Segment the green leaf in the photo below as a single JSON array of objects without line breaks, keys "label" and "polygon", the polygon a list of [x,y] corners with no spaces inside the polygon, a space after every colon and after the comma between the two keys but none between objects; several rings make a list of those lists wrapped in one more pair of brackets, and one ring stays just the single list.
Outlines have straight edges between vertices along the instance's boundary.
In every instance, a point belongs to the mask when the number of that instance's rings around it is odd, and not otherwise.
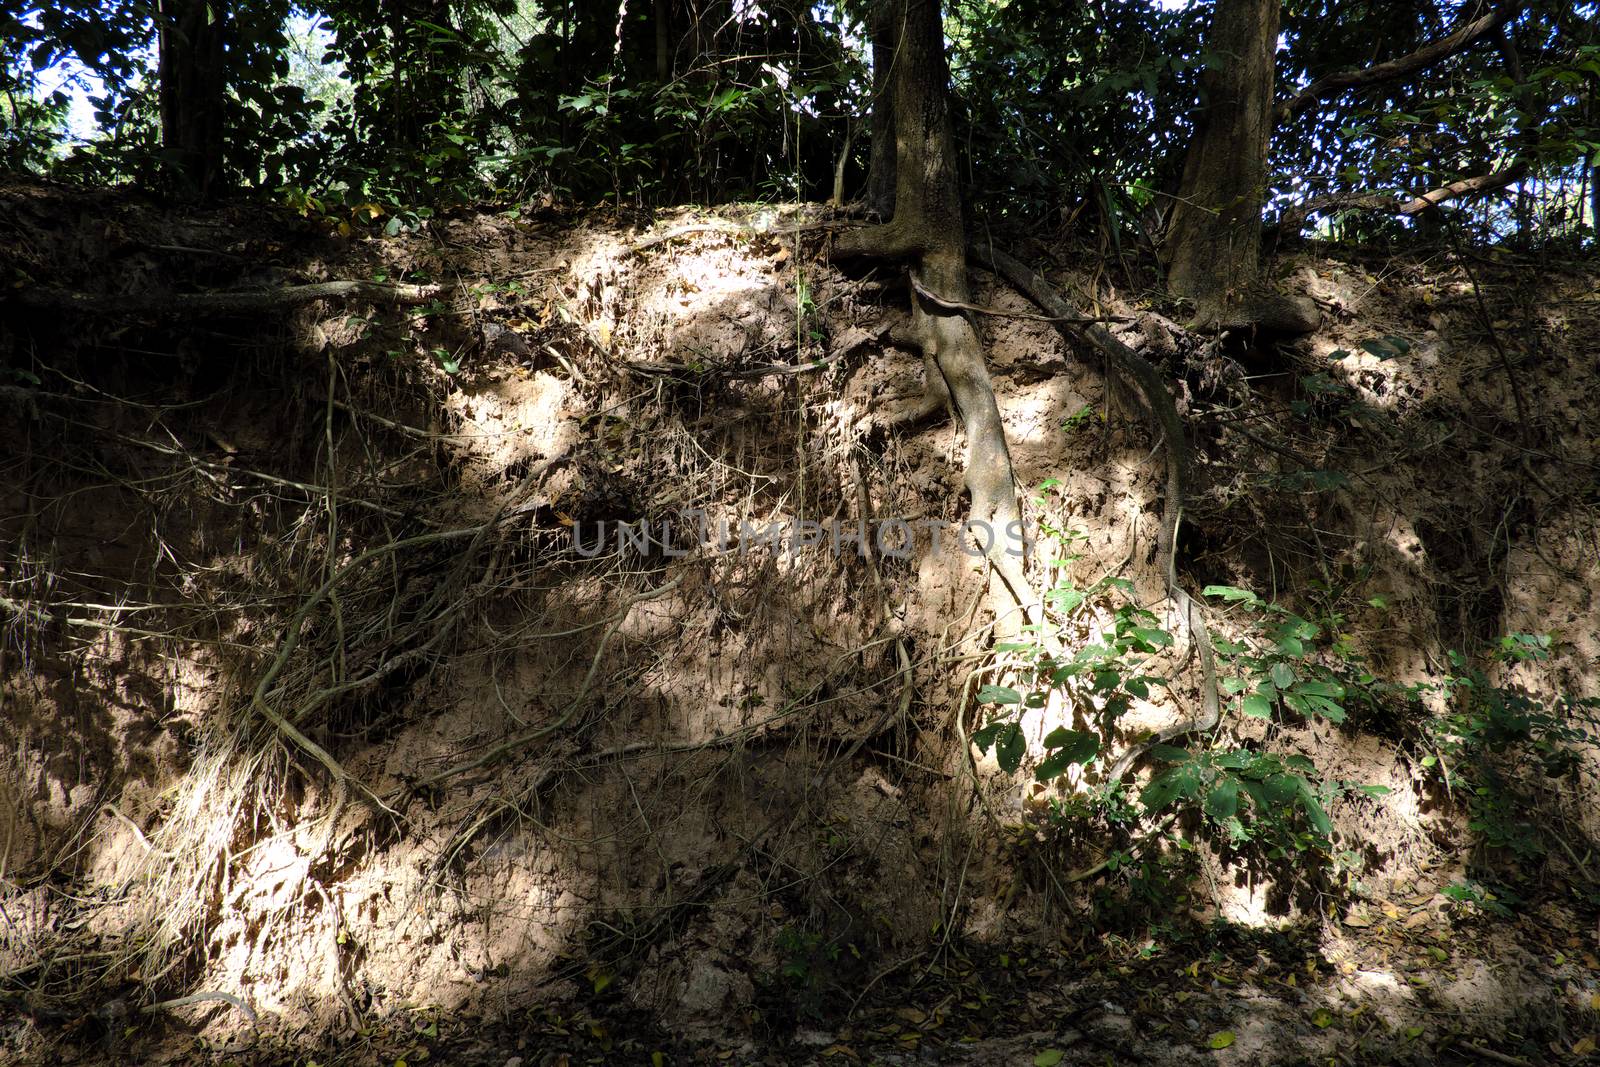
[{"label": "green leaf", "polygon": [[1007,723],[1002,727],[996,740],[995,751],[997,761],[1001,769],[1008,773],[1012,773],[1019,767],[1026,750],[1026,743],[1019,725],[1015,723]]},{"label": "green leaf", "polygon": [[1243,705],[1243,713],[1249,716],[1260,718],[1272,718],[1273,704],[1266,698],[1258,694],[1252,694],[1244,698]]},{"label": "green leaf", "polygon": [[1171,635],[1159,629],[1140,627],[1135,627],[1132,632],[1139,639],[1155,647],[1169,647],[1173,642]]},{"label": "green leaf", "polygon": [[1162,744],[1154,744],[1149,750],[1149,754],[1154,758],[1166,762],[1182,762],[1190,759],[1190,754],[1187,750],[1173,746]]},{"label": "green leaf", "polygon": [[1061,1063],[1065,1055],[1061,1050],[1051,1049],[1037,1053],[1033,1059],[1033,1067],[1055,1067]]},{"label": "green leaf", "polygon": [[1043,740],[1048,749],[1059,750],[1059,754],[1069,764],[1083,764],[1093,759],[1100,751],[1100,737],[1093,732],[1056,728]]},{"label": "green leaf", "polygon": [[981,753],[987,753],[995,741],[1005,723],[997,722],[988,725],[974,732],[971,738],[971,743],[977,747]]},{"label": "green leaf", "polygon": [[1292,667],[1286,662],[1280,661],[1273,664],[1270,673],[1270,678],[1279,689],[1287,689],[1295,682],[1295,674]]},{"label": "green leaf", "polygon": [[1204,806],[1207,814],[1220,822],[1234,816],[1238,811],[1239,789],[1238,780],[1230,777],[1221,779],[1218,783],[1207,795]]},{"label": "green leaf", "polygon": [[977,693],[977,700],[981,703],[1012,704],[1019,704],[1023,701],[1021,694],[1014,688],[990,685],[983,685]]},{"label": "green leaf", "polygon": [[1218,596],[1230,602],[1245,602],[1253,604],[1259,602],[1259,598],[1253,592],[1235,587],[1222,585],[1208,585],[1203,590],[1203,596]]},{"label": "green leaf", "polygon": [[1052,590],[1046,593],[1045,599],[1053,603],[1063,612],[1072,612],[1085,602],[1085,594],[1081,591],[1076,589],[1063,587]]},{"label": "green leaf", "polygon": [[1140,794],[1140,800],[1149,815],[1159,812],[1178,800],[1191,798],[1200,786],[1199,768],[1192,764],[1183,764],[1174,767],[1151,781]]},{"label": "green leaf", "polygon": [[1035,769],[1034,776],[1035,780],[1042,783],[1047,783],[1062,774],[1070,764],[1060,752],[1055,752],[1043,759]]},{"label": "green leaf", "polygon": [[1295,778],[1299,785],[1300,802],[1317,833],[1324,836],[1332,832],[1333,826],[1331,820],[1315,796],[1308,782],[1302,778]]},{"label": "green leaf", "polygon": [[1234,1031],[1225,1030],[1214,1033],[1208,1040],[1208,1047],[1213,1050],[1219,1050],[1224,1049],[1234,1044],[1235,1038]]},{"label": "green leaf", "polygon": [[1294,710],[1303,715],[1319,714],[1332,722],[1341,723],[1348,717],[1341,705],[1320,697],[1302,697],[1297,694],[1286,695],[1286,701]]},{"label": "green leaf", "polygon": [[1270,806],[1278,806],[1293,800],[1299,793],[1303,780],[1295,776],[1283,774],[1274,774],[1267,777],[1262,783],[1264,798]]}]

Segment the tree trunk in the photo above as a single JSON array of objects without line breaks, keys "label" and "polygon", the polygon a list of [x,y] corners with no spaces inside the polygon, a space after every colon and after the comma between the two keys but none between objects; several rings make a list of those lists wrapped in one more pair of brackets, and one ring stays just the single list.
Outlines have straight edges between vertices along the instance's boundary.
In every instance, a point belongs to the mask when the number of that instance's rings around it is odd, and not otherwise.
[{"label": "tree trunk", "polygon": [[669,81],[672,73],[671,64],[670,34],[671,26],[671,0],[655,0],[654,12],[655,62],[656,83],[663,85]]},{"label": "tree trunk", "polygon": [[[1005,554],[1008,547],[1017,551],[1020,514],[1003,426],[985,365],[982,343],[970,319],[950,304],[970,302],[964,227],[948,102],[948,74],[938,0],[883,0],[899,30],[892,81],[896,147],[894,213],[891,222],[845,234],[836,245],[836,254],[909,259],[914,263],[909,340],[924,356],[925,392],[921,402],[887,422],[910,422],[952,404],[962,421],[967,442],[965,483],[970,495],[970,520],[979,531],[988,530],[988,555],[1015,604],[1025,599],[1020,557]],[[926,289],[940,300],[927,299],[917,290]],[[1017,620],[1011,615],[1002,630],[1012,629]]]},{"label": "tree trunk", "polygon": [[226,89],[224,71],[225,6],[201,0],[161,0],[158,19],[158,59],[159,105],[165,171],[183,196],[202,201],[217,191],[221,183],[224,153],[223,122]]},{"label": "tree trunk", "polygon": [[893,88],[891,78],[898,36],[897,3],[879,2],[870,11],[868,31],[871,43],[873,71],[871,110],[871,148],[866,199],[868,209],[885,219],[891,217],[895,208],[896,154]]},{"label": "tree trunk", "polygon": [[1266,192],[1268,147],[1274,123],[1273,93],[1280,0],[1217,0],[1207,46],[1211,58],[1201,80],[1202,109],[1187,153],[1179,197],[1172,213],[1165,250],[1170,291],[1195,302],[1197,326],[1216,328],[1262,327],[1287,332],[1305,332],[1317,326],[1314,306],[1276,294],[1259,280],[1262,215]]}]

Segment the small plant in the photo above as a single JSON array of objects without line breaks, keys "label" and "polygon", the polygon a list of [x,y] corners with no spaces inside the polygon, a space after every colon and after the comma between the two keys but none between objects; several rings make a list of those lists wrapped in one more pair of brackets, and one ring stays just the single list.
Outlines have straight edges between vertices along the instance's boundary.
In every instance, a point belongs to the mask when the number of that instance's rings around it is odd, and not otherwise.
[{"label": "small plant", "polygon": [[989,723],[974,733],[972,741],[986,754],[992,746],[1001,769],[1011,773],[1019,767],[1026,750],[1020,720],[1027,710],[1046,706],[1051,690],[1061,691],[1092,727],[1089,731],[1058,727],[1044,738],[1046,754],[1035,770],[1036,781],[1049,782],[1071,767],[1094,760],[1135,698],[1148,699],[1152,685],[1164,685],[1166,680],[1145,671],[1151,657],[1173,643],[1170,635],[1158,628],[1156,616],[1131,601],[1132,585],[1123,578],[1105,578],[1084,591],[1064,583],[1046,594],[1046,600],[1065,621],[1086,606],[1105,602],[1114,591],[1123,594],[1124,601],[1113,609],[1112,628],[1066,657],[1047,652],[1042,643],[1027,641],[1000,644],[996,650],[1016,654],[1025,664],[1019,679],[1031,689],[1026,694],[1010,686],[984,685],[976,699],[997,708]]},{"label": "small plant", "polygon": [[[1072,766],[1088,766],[1109,749],[1119,721],[1135,699],[1146,700],[1168,681],[1154,670],[1153,659],[1175,643],[1153,614],[1132,601],[1129,582],[1109,577],[1082,591],[1066,583],[1045,595],[1057,633],[1089,605],[1111,614],[1110,627],[1069,654],[1048,651],[1038,638],[998,646],[1022,660],[1017,686],[984,685],[977,700],[992,707],[988,720],[971,738],[981,752],[993,751],[1002,771],[1019,769],[1027,748],[1020,723],[1029,710],[1046,706],[1053,692],[1061,695],[1084,728],[1058,727],[1043,738],[1044,753],[1033,773],[1038,782],[1051,782]],[[1049,807],[1058,819],[1098,816],[1109,825],[1150,819],[1175,808],[1194,807],[1235,846],[1256,841],[1275,859],[1308,852],[1331,855],[1333,826],[1326,807],[1341,794],[1380,796],[1386,788],[1323,779],[1304,755],[1273,753],[1256,744],[1221,746],[1215,741],[1227,727],[1224,719],[1210,737],[1189,748],[1157,744],[1148,753],[1164,766],[1134,798],[1124,793],[1120,782],[1109,782]],[[1294,717],[1345,721],[1347,699],[1378,700],[1383,690],[1337,630],[1342,618],[1334,614],[1317,623],[1243,589],[1213,585],[1205,593],[1245,608],[1255,617],[1242,640],[1214,642],[1223,673],[1221,688],[1238,715],[1278,722]]]},{"label": "small plant", "polygon": [[[1307,718],[1319,716],[1336,723],[1345,721],[1346,677],[1357,658],[1348,645],[1322,623],[1311,621],[1278,604],[1266,601],[1250,591],[1228,586],[1207,586],[1203,594],[1243,606],[1256,616],[1251,634],[1241,641],[1218,640],[1215,644],[1219,660],[1233,672],[1221,683],[1225,693],[1239,698],[1239,710],[1246,716],[1270,720],[1286,711]],[[1335,666],[1328,665],[1318,653],[1324,643]],[[1376,680],[1362,672],[1357,684],[1370,685]]]},{"label": "small plant", "polygon": [[460,370],[460,365],[458,360],[448,349],[441,347],[436,347],[430,350],[430,356],[438,367],[448,375],[456,375]]},{"label": "small plant", "polygon": [[[1490,848],[1506,849],[1520,859],[1535,858],[1546,853],[1548,826],[1539,815],[1542,797],[1526,770],[1536,770],[1543,779],[1554,780],[1578,774],[1582,749],[1596,744],[1595,724],[1600,700],[1562,696],[1549,703],[1519,690],[1496,685],[1457,652],[1449,655],[1454,672],[1439,685],[1415,687],[1415,692],[1438,691],[1450,700],[1450,710],[1426,723],[1431,752],[1420,761],[1426,767],[1436,770],[1446,787],[1465,796],[1470,826]],[[1504,665],[1546,661],[1550,653],[1550,636],[1518,633],[1501,638],[1491,654],[1491,661]]]},{"label": "small plant", "polygon": [[1440,891],[1458,906],[1478,911],[1501,918],[1510,918],[1514,916],[1513,906],[1522,902],[1520,896],[1503,889],[1497,893],[1475,881],[1467,880],[1447,885]]}]

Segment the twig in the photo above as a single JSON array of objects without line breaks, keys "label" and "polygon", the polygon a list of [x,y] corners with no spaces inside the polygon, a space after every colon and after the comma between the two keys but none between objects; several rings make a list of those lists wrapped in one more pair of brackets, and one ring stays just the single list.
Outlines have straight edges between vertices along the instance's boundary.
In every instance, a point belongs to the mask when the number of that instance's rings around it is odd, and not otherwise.
[{"label": "twig", "polygon": [[257,1013],[241,998],[233,994],[217,991],[205,991],[153,1004],[142,1006],[139,1010],[145,1014],[212,1001],[229,1003],[245,1015],[253,1026],[259,1024]]},{"label": "twig", "polygon": [[1510,1067],[1535,1067],[1532,1063],[1525,1059],[1487,1048],[1470,1041],[1458,1039],[1454,1043],[1462,1048],[1490,1061],[1506,1065]]},{"label": "twig", "polygon": [[430,788],[444,780],[479,768],[510,752],[558,731],[571,720],[587,695],[609,641],[636,605],[663,595],[680,585],[683,579],[681,575],[652,589],[641,592],[628,599],[616,614],[598,643],[589,668],[577,692],[563,712],[555,719],[532,730],[519,734],[491,747],[475,758],[431,776],[414,785],[413,789],[418,791]]}]

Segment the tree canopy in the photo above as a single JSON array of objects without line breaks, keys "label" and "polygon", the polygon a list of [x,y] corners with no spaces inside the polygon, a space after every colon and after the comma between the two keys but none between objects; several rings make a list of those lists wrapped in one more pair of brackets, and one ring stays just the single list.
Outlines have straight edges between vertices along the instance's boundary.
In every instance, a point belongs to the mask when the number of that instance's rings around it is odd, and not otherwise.
[{"label": "tree canopy", "polygon": [[[1,21],[0,165],[63,179],[191,189],[250,191],[305,205],[436,210],[453,202],[545,198],[561,202],[654,204],[772,198],[826,199],[839,179],[846,199],[861,196],[870,158],[873,85],[868,2],[417,0],[292,5],[282,0],[154,5],[123,0],[26,6]],[[1592,2],[1377,2],[1281,4],[1266,211],[1297,228],[1311,217],[1350,237],[1401,236],[1418,223],[1391,207],[1466,181],[1478,199],[1469,217],[1484,235],[1538,241],[1592,236],[1599,129],[1600,41]],[[1209,4],[951,0],[944,13],[964,195],[990,220],[1077,220],[1097,225],[1113,243],[1152,235],[1179,196],[1185,148],[1207,103],[1200,74],[1216,57]],[[216,112],[215,146],[183,145],[184,101]],[[184,71],[205,50],[203,37],[216,41],[212,80]]]}]

